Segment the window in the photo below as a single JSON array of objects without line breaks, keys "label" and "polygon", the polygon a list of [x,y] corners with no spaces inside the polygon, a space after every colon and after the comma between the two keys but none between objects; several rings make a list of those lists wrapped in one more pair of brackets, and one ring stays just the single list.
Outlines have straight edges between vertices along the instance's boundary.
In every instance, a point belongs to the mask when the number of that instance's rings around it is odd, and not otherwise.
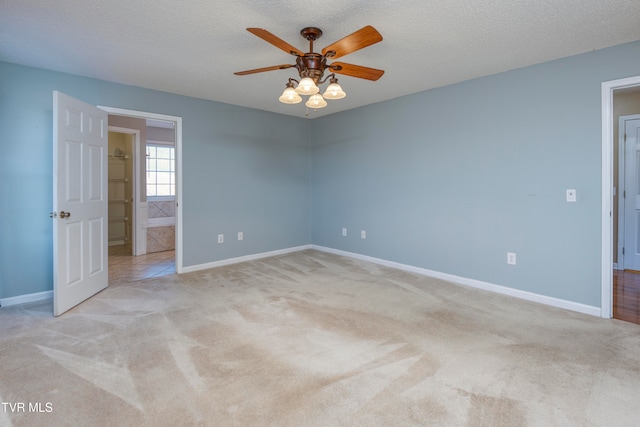
[{"label": "window", "polygon": [[158,197],[175,196],[175,147],[171,146],[147,143],[147,164],[146,168],[147,172],[146,179],[148,197]]}]

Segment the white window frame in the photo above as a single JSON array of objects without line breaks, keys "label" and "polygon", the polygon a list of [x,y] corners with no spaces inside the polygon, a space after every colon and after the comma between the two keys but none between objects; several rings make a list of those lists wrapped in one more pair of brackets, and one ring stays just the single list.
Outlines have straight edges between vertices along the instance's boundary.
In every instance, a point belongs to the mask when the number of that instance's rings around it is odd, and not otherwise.
[{"label": "white window frame", "polygon": [[[176,191],[176,180],[177,176],[176,171],[176,145],[172,142],[153,140],[147,140],[145,147],[145,177],[147,172],[146,159],[146,155],[147,151],[146,147],[150,145],[157,146],[165,146],[174,148],[174,195]],[[145,179],[145,193],[148,201],[171,201],[175,200],[175,195],[171,196],[151,196],[147,194],[147,184]]]}]

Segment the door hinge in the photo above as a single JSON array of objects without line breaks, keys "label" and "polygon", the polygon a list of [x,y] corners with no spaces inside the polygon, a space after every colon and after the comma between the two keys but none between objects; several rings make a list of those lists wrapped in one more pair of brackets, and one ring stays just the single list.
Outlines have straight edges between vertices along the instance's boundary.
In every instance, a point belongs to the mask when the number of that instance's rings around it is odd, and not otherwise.
[{"label": "door hinge", "polygon": [[627,138],[627,134],[625,132],[624,137],[624,142],[626,143]]},{"label": "door hinge", "polygon": [[625,247],[622,247],[622,253],[624,256],[625,252]]}]

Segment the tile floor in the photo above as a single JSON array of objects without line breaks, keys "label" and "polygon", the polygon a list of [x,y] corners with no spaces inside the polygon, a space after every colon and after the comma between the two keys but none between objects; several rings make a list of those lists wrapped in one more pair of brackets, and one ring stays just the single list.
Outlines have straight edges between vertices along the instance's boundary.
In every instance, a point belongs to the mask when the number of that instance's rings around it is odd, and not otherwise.
[{"label": "tile floor", "polygon": [[126,283],[152,277],[158,277],[175,273],[175,250],[152,253],[140,256],[131,256],[131,247],[127,245],[121,245],[119,246],[109,246],[109,283]]}]

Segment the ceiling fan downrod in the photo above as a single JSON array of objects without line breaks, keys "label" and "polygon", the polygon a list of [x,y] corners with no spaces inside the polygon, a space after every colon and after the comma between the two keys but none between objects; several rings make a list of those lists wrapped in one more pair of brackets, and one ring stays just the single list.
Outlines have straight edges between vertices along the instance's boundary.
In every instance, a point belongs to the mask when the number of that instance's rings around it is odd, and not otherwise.
[{"label": "ceiling fan downrod", "polygon": [[318,39],[322,36],[322,32],[319,28],[315,27],[306,27],[301,30],[300,33],[302,37],[309,41],[310,45],[310,53],[313,53],[313,42]]}]

